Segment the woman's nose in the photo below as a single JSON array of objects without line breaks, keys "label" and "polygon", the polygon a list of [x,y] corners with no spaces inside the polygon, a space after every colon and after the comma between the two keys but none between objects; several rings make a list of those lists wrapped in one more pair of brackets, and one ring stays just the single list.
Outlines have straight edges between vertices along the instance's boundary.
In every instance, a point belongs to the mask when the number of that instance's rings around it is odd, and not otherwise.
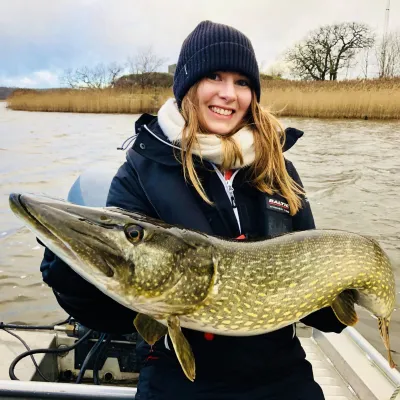
[{"label": "woman's nose", "polygon": [[236,93],[236,89],[234,83],[235,82],[226,81],[221,85],[220,89],[219,96],[228,102],[231,102],[235,100],[237,96]]}]

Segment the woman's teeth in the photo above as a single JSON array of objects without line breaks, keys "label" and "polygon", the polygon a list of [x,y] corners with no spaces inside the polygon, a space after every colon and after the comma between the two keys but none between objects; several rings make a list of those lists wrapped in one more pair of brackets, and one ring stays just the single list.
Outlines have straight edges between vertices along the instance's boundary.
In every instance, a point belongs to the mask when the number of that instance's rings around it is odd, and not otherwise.
[{"label": "woman's teeth", "polygon": [[233,110],[228,110],[216,107],[210,107],[211,110],[216,113],[227,116],[232,114],[233,112]]}]

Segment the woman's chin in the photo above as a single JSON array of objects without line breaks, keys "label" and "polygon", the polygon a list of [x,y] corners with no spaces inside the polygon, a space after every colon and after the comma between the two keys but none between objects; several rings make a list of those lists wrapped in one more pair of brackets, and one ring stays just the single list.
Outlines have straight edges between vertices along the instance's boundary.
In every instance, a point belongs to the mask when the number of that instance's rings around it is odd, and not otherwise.
[{"label": "woman's chin", "polygon": [[230,123],[224,123],[221,121],[217,122],[208,122],[207,125],[207,129],[210,133],[220,135],[227,135],[231,133],[235,128],[237,124],[233,124],[231,120]]}]

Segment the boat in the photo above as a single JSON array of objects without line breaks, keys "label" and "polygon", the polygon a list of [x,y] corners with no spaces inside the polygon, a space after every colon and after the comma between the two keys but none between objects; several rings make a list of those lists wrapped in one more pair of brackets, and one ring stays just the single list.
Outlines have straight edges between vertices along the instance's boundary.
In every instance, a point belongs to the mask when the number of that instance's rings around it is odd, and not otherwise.
[{"label": "boat", "polygon": [[[136,334],[107,337],[103,334],[89,330],[70,318],[53,326],[42,326],[0,325],[0,370],[0,399],[7,399],[134,399],[140,370],[136,356],[135,348],[137,338]],[[322,387],[326,400],[393,400],[400,397],[395,395],[396,388],[400,390],[400,372],[396,369],[391,369],[386,359],[354,328],[348,327],[340,334],[322,332],[299,323],[296,326],[296,332],[306,352],[307,358],[313,366],[315,379]],[[82,174],[72,186],[67,201],[88,206],[104,206],[109,186],[118,166],[114,165],[102,165],[93,167]],[[31,349],[42,349],[46,352],[37,352],[35,356],[37,368],[27,354],[27,347]]]},{"label": "boat", "polygon": [[[86,370],[82,383],[75,384],[80,373],[80,369],[89,349],[96,345],[100,339],[92,332],[94,336],[88,339],[83,349],[76,348],[67,352],[67,349],[77,342],[79,329],[85,330],[76,323],[67,322],[61,325],[56,325],[53,330],[26,330],[17,328],[10,331],[19,336],[33,349],[55,349],[59,352],[35,355],[36,361],[41,372],[50,382],[44,382],[30,358],[26,357],[17,364],[14,373],[19,380],[10,380],[9,369],[16,357],[27,351],[24,345],[15,337],[0,328],[0,399],[134,399],[139,373],[135,352],[135,336],[114,339],[109,342],[109,349],[97,373],[102,385],[93,384],[94,375],[93,366]],[[296,331],[299,338],[313,367],[315,379],[322,387],[326,400],[389,400],[395,390],[400,384],[400,372],[390,368],[386,359],[353,328],[348,327],[341,334],[325,333],[298,323]]]}]

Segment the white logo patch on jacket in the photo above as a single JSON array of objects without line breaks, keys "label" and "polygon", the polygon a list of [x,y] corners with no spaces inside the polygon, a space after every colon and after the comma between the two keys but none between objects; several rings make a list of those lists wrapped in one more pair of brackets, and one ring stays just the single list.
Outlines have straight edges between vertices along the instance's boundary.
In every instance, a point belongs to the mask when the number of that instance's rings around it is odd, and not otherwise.
[{"label": "white logo patch on jacket", "polygon": [[268,198],[267,201],[267,208],[272,210],[288,214],[290,214],[290,209],[289,204],[283,201],[272,198]]}]

